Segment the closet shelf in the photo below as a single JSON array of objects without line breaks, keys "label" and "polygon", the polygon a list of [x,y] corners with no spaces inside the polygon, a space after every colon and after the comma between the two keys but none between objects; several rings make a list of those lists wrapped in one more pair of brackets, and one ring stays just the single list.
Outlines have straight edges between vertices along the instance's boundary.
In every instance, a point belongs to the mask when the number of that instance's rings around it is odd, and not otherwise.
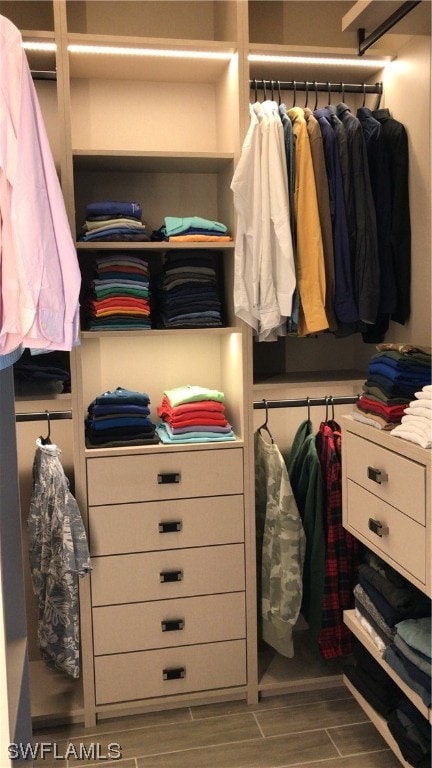
[{"label": "closet shelf", "polygon": [[[314,46],[305,46],[300,50],[290,45],[252,44],[249,47],[249,54],[271,57],[311,57],[320,59],[319,63],[306,61],[292,62],[265,60],[249,61],[249,75],[251,79],[271,79],[308,81],[359,82],[383,79],[380,75],[384,66],[391,60],[391,56],[375,51],[373,56],[366,54],[362,58],[362,67],[349,62],[348,58],[352,60],[357,58],[357,49],[351,48],[342,49],[326,48],[318,48]],[[326,58],[341,59],[339,64],[326,64]]]},{"label": "closet shelf", "polygon": [[422,701],[419,695],[414,692],[396,673],[383,659],[382,655],[369,636],[362,627],[356,618],[354,609],[349,611],[344,611],[344,622],[362,644],[380,665],[412,702],[423,716],[432,724],[432,711]]},{"label": "closet shelf", "polygon": [[272,387],[276,388],[284,385],[304,383],[317,384],[329,382],[346,382],[355,387],[361,387],[365,380],[365,370],[352,370],[346,369],[338,371],[320,371],[306,372],[284,373],[278,374],[270,377],[266,376],[257,375],[254,380],[253,388]]},{"label": "closet shelf", "polygon": [[86,459],[116,456],[127,456],[147,454],[152,454],[160,452],[163,454],[172,453],[203,451],[214,451],[226,449],[237,449],[245,444],[240,438],[234,441],[220,442],[194,443],[170,445],[161,443],[153,445],[143,445],[120,447],[94,448],[85,448],[84,455]]},{"label": "closet shelf", "polygon": [[90,35],[71,32],[68,36],[68,45],[95,46],[110,48],[148,49],[179,52],[186,51],[196,51],[204,54],[209,53],[226,54],[225,58],[182,58],[166,55],[162,56],[118,55],[108,52],[69,52],[70,74],[72,78],[99,78],[108,79],[143,80],[157,82],[189,82],[216,83],[226,71],[236,50],[236,43],[230,42],[173,39],[107,35]]},{"label": "closet shelf", "polygon": [[234,242],[224,242],[220,243],[214,242],[120,242],[105,242],[99,241],[90,242],[76,241],[76,247],[78,251],[93,251],[111,250],[120,251],[136,250],[140,251],[145,250],[160,253],[169,250],[203,250],[201,249],[219,251],[234,250],[235,246]]},{"label": "closet shelf", "polygon": [[155,338],[159,335],[162,339],[171,336],[178,337],[179,335],[186,336],[202,336],[202,334],[216,336],[225,336],[228,334],[241,334],[241,328],[233,326],[226,326],[220,328],[168,329],[130,330],[94,331],[81,331],[80,335],[82,339],[118,339],[122,337],[130,339],[133,338],[146,337]]},{"label": "closet shelf", "polygon": [[217,173],[229,167],[234,161],[234,153],[188,152],[157,152],[113,150],[97,150],[75,149],[73,153],[73,162],[75,171],[122,171],[172,173]]}]

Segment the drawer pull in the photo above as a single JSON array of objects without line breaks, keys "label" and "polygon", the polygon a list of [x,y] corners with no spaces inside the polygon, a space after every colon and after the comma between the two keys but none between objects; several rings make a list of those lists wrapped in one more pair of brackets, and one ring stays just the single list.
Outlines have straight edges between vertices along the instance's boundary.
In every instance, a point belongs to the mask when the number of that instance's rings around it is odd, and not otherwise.
[{"label": "drawer pull", "polygon": [[163,632],[175,631],[184,630],[184,619],[177,619],[175,620],[165,620],[161,622],[161,628]]},{"label": "drawer pull", "polygon": [[160,522],[158,525],[158,529],[159,533],[163,533],[178,532],[182,530],[182,521],[168,521],[166,522]]},{"label": "drawer pull", "polygon": [[177,581],[182,581],[183,577],[183,572],[180,570],[175,570],[171,571],[165,571],[160,573],[160,583],[172,582]]},{"label": "drawer pull", "polygon": [[172,680],[184,678],[186,674],[186,669],[183,667],[179,667],[177,668],[168,668],[163,670],[163,680]]},{"label": "drawer pull", "polygon": [[370,530],[380,537],[388,534],[389,530],[388,526],[384,525],[379,521],[369,518],[368,524],[369,530]]},{"label": "drawer pull", "polygon": [[367,471],[367,477],[374,482],[380,484],[387,481],[388,477],[386,473],[378,469],[368,466]]},{"label": "drawer pull", "polygon": [[158,473],[157,478],[158,484],[176,484],[180,483],[181,477],[181,473]]}]

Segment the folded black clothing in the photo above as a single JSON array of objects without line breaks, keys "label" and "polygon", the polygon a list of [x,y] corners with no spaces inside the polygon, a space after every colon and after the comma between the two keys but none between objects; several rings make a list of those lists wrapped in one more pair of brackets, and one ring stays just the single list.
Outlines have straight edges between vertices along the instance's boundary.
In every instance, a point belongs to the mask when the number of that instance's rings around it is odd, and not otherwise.
[{"label": "folded black clothing", "polygon": [[401,697],[401,692],[395,684],[393,691],[388,688],[384,689],[374,681],[360,668],[353,665],[347,664],[343,666],[343,672],[357,690],[373,708],[377,712],[383,717],[387,718],[397,705]]},{"label": "folded black clothing", "polygon": [[359,573],[373,585],[383,596],[392,607],[410,618],[421,615],[425,616],[430,615],[431,609],[430,599],[425,594],[408,582],[397,584],[386,575],[389,571],[384,570],[382,573],[366,563],[359,564]]},{"label": "folded black clothing", "polygon": [[430,751],[425,753],[421,745],[418,740],[414,740],[407,725],[402,723],[398,716],[397,709],[388,716],[387,725],[391,733],[398,745],[404,759],[414,768],[430,768],[430,760],[431,756]]}]

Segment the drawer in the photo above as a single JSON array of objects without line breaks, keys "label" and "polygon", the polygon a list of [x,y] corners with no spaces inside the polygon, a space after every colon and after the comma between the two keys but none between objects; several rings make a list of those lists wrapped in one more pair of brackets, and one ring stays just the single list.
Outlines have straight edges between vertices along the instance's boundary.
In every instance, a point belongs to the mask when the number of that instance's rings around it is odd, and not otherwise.
[{"label": "drawer", "polygon": [[[373,494],[418,522],[425,525],[426,505],[426,467],[408,458],[347,432],[344,436],[346,443],[345,457],[347,477]],[[374,475],[373,469],[379,471],[375,481],[367,475]]]},{"label": "drawer", "polygon": [[239,592],[150,602],[93,608],[93,621],[94,655],[100,655],[213,642],[218,642],[245,637],[245,593]]},{"label": "drawer", "polygon": [[199,691],[245,685],[246,681],[246,651],[244,639],[225,642],[179,647],[175,648],[95,657],[95,666],[96,705]]},{"label": "drawer", "polygon": [[167,452],[161,451],[156,454],[137,454],[125,456],[87,458],[88,506],[147,501],[238,494],[243,493],[243,448],[211,450]]},{"label": "drawer", "polygon": [[[390,559],[397,570],[403,568],[422,583],[426,585],[426,539],[424,527],[352,481],[347,482],[347,503],[345,527],[362,540],[366,545],[370,544],[378,554],[384,554]],[[388,533],[380,536],[370,530],[369,523],[370,519],[378,521],[388,529]]]},{"label": "drawer", "polygon": [[90,507],[89,512],[89,532],[91,555],[104,555],[179,548],[240,542],[244,541],[244,520],[243,495],[204,498]]},{"label": "drawer", "polygon": [[206,547],[100,557],[92,558],[93,569],[91,576],[92,605],[96,606],[167,599],[188,596],[240,591],[245,589],[244,562],[244,544],[233,544],[210,547]]}]

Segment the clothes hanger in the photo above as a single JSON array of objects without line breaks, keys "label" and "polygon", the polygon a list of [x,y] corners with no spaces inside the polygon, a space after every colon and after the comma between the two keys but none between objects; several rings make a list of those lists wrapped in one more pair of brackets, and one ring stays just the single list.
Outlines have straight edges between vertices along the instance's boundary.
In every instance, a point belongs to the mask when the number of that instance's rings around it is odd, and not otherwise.
[{"label": "clothes hanger", "polygon": [[341,83],[341,90],[342,102],[345,103],[345,84],[343,83]]},{"label": "clothes hanger", "polygon": [[366,95],[365,83],[363,81],[363,101],[362,105],[363,109],[365,107]]},{"label": "clothes hanger", "polygon": [[331,105],[331,84],[328,80],[327,82],[328,100],[328,105]]},{"label": "clothes hanger", "polygon": [[255,102],[255,104],[258,100],[258,92],[257,81],[255,78],[253,81],[254,88]]},{"label": "clothes hanger", "polygon": [[278,95],[278,105],[280,106],[282,102],[281,91],[280,80],[277,81]]},{"label": "clothes hanger", "polygon": [[293,81],[293,100],[292,107],[295,107],[296,103],[296,97],[297,85],[296,81]]},{"label": "clothes hanger", "polygon": [[274,81],[272,80],[270,81],[271,93],[271,100],[274,101]]},{"label": "clothes hanger", "polygon": [[264,80],[262,81],[263,85],[263,89],[264,99],[266,102],[267,98],[266,85],[266,81]]},{"label": "clothes hanger", "polygon": [[264,430],[266,431],[270,439],[272,444],[274,443],[273,437],[268,426],[268,404],[265,398],[263,398],[263,402],[265,405],[265,410],[266,414],[264,423],[258,428],[258,431],[261,436],[261,431]]},{"label": "clothes hanger", "polygon": [[311,420],[311,409],[310,398],[308,395],[306,399],[307,401],[307,421],[310,422]]},{"label": "clothes hanger", "polygon": [[318,104],[318,92],[317,81],[314,81],[315,95],[314,111],[317,110]]},{"label": "clothes hanger", "polygon": [[309,85],[308,81],[305,81],[305,104],[304,109],[306,109],[308,105],[309,91]]},{"label": "clothes hanger", "polygon": [[42,445],[51,445],[50,432],[51,428],[50,423],[50,414],[48,410],[45,411],[47,417],[47,421],[48,433],[46,437],[44,437],[41,435],[39,439],[40,439]]}]

